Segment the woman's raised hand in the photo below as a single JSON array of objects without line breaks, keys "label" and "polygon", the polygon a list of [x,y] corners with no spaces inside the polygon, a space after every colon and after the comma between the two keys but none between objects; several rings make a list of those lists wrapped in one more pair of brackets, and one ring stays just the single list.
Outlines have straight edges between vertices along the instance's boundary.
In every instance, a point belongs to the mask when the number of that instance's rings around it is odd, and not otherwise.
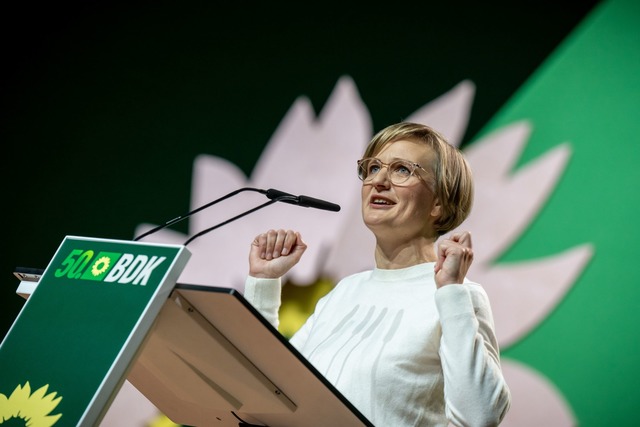
[{"label": "woman's raised hand", "polygon": [[254,277],[261,278],[277,278],[282,276],[290,270],[301,258],[307,247],[303,241],[300,233],[290,230],[281,230],[270,230],[255,237],[251,245],[249,257],[249,263],[250,267],[249,274]]},{"label": "woman's raised hand", "polygon": [[462,284],[473,261],[473,254],[471,238],[471,234],[467,231],[456,232],[440,241],[437,250],[437,259],[434,271],[436,284],[438,288],[448,284]]}]

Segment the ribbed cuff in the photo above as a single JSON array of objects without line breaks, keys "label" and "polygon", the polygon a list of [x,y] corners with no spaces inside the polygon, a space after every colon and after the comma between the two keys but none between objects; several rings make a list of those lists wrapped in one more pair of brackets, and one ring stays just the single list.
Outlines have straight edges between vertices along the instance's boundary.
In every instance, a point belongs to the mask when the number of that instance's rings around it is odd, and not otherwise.
[{"label": "ribbed cuff", "polygon": [[468,289],[468,285],[460,284],[451,284],[442,287],[437,290],[435,294],[435,301],[441,320],[465,314],[475,315],[472,300]]}]

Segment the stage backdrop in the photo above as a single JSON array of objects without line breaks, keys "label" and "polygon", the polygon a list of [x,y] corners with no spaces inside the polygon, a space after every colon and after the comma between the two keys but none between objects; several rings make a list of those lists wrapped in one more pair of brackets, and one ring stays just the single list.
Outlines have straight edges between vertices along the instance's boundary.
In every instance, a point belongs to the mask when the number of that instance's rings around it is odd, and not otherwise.
[{"label": "stage backdrop", "polygon": [[[640,177],[636,164],[640,158],[640,5],[634,0],[609,0],[572,6],[456,4],[406,4],[400,9],[327,3],[315,10],[262,5],[139,4],[121,8],[107,5],[58,4],[39,9],[16,8],[3,16],[2,34],[8,45],[3,73],[0,137],[5,151],[4,192],[8,212],[6,250],[2,262],[2,335],[8,330],[24,301],[14,293],[18,282],[11,274],[15,266],[45,267],[65,235],[128,239],[240,187],[273,188],[330,200],[343,206],[339,214],[275,204],[198,238],[188,245],[194,254],[180,281],[242,289],[250,240],[259,231],[278,227],[299,228],[311,248],[286,281],[282,333],[290,336],[309,313],[314,302],[342,276],[372,266],[372,239],[359,222],[359,185],[354,166],[369,138],[384,126],[402,120],[422,121],[439,129],[463,149],[475,172],[478,192],[472,216],[461,226],[472,231],[477,255],[470,277],[484,285],[493,303],[505,374],[513,393],[513,405],[504,426],[632,426],[636,420],[639,338],[633,327],[638,324],[638,290],[632,275],[640,198],[635,186]],[[266,201],[259,193],[244,193],[145,239],[175,243]],[[127,383],[105,420],[104,425],[140,425],[159,421],[154,408]],[[9,397],[14,390],[0,390],[0,404],[13,408]],[[64,414],[64,398],[50,413]],[[29,384],[32,392],[45,384]]]}]

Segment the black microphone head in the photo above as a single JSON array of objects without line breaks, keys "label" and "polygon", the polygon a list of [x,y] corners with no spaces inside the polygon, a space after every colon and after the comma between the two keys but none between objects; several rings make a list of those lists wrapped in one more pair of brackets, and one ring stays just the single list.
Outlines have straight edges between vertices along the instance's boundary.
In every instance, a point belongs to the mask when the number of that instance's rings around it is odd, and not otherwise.
[{"label": "black microphone head", "polygon": [[297,196],[275,189],[268,189],[266,192],[266,196],[270,199],[305,207],[310,207],[318,209],[331,211],[335,212],[340,211],[341,207],[339,205],[326,201],[303,195]]},{"label": "black microphone head", "polygon": [[301,195],[298,197],[300,206],[309,207],[325,210],[336,212],[340,211],[341,207],[339,205],[327,201],[314,198],[307,196]]}]

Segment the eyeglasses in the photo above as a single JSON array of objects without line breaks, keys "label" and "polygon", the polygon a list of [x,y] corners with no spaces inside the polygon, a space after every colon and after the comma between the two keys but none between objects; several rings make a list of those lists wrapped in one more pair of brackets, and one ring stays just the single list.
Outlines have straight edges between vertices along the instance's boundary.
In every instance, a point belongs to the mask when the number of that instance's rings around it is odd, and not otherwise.
[{"label": "eyeglasses", "polygon": [[407,182],[412,175],[418,176],[420,175],[415,174],[416,169],[421,169],[426,172],[427,172],[423,167],[416,163],[411,162],[407,160],[396,160],[387,164],[376,158],[364,158],[357,161],[358,167],[358,175],[359,179],[366,183],[371,182],[383,166],[387,168],[389,181],[394,184],[398,185]]}]

